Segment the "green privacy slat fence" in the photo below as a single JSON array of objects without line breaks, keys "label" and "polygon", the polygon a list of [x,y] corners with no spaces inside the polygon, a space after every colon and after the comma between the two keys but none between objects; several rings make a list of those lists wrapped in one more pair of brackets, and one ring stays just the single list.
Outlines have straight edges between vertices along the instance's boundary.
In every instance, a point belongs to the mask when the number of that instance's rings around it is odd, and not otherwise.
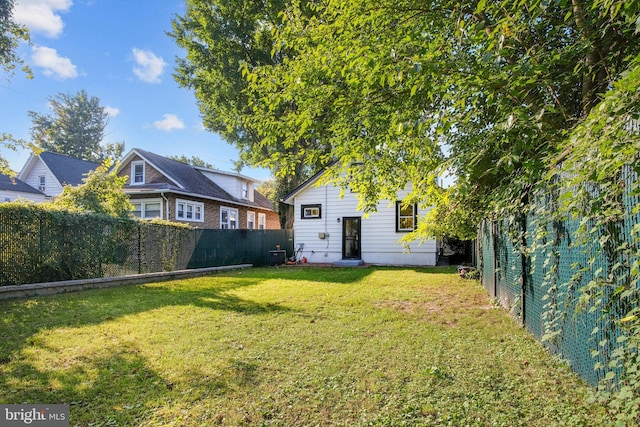
[{"label": "green privacy slat fence", "polygon": [[293,230],[200,230],[89,215],[47,211],[33,207],[0,205],[0,286],[65,280],[120,276],[124,275],[248,263],[258,266],[270,264],[270,253],[278,244],[290,257],[293,253]]},{"label": "green privacy slat fence", "polygon": [[[483,285],[489,294],[513,313],[536,338],[543,341],[550,350],[568,361],[574,370],[594,386],[605,377],[612,352],[616,349],[620,331],[612,320],[624,314],[629,308],[610,303],[605,292],[603,303],[596,306],[590,301],[587,306],[579,306],[582,288],[594,280],[602,280],[611,266],[617,262],[632,266],[634,259],[608,259],[606,248],[602,246],[597,235],[588,242],[578,241],[578,229],[581,219],[555,220],[540,214],[554,207],[548,204],[549,200],[542,197],[536,201],[538,209],[528,216],[526,222],[509,225],[507,221],[485,221],[480,225],[478,236],[480,261],[479,266]],[[632,244],[632,228],[640,222],[640,214],[632,212],[640,202],[638,195],[628,192],[623,196],[626,213],[616,230],[626,243]],[[637,175],[628,168],[622,176],[627,188],[636,188]],[[516,238],[516,245],[511,235],[517,235],[525,227],[527,255],[523,255]],[[631,282],[629,276],[622,275],[613,279],[618,285]],[[605,288],[613,292],[614,287]]]}]

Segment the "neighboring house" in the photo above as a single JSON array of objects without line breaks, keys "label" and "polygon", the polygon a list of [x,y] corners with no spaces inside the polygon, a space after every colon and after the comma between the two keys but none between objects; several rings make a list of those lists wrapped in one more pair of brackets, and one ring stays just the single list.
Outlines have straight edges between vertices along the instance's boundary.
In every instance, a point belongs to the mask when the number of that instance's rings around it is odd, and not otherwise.
[{"label": "neighboring house", "polygon": [[157,218],[186,223],[198,228],[229,229],[280,229],[278,214],[273,209],[271,201],[254,189],[258,181],[240,174],[193,166],[140,149],[133,149],[126,155],[118,169],[118,176],[128,176],[124,191],[130,196],[130,200],[134,207],[134,215],[143,219]]},{"label": "neighboring house", "polygon": [[35,189],[19,179],[15,177],[13,178],[4,174],[0,174],[0,203],[5,202],[11,202],[20,199],[24,199],[31,200],[35,202],[44,202],[49,198],[42,192]]},{"label": "neighboring house", "polygon": [[84,179],[88,173],[96,169],[100,164],[94,162],[76,159],[65,155],[45,151],[37,155],[31,154],[31,155],[18,175],[19,179],[27,184],[43,193],[48,197],[55,197],[61,193],[64,185],[76,186],[82,184]]},{"label": "neighboring house", "polygon": [[316,185],[323,172],[320,172],[283,198],[283,202],[294,206],[294,245],[298,260],[304,257],[310,263],[334,263],[338,265],[359,265],[365,263],[387,265],[433,266],[437,264],[437,243],[435,239],[410,242],[410,252],[399,240],[407,233],[415,229],[418,217],[427,213],[430,209],[420,209],[415,205],[404,205],[400,203],[410,188],[398,193],[397,201],[380,201],[377,207],[377,211],[365,217],[364,213],[357,209],[358,201],[357,195],[348,192],[341,198],[341,189],[331,185]]}]

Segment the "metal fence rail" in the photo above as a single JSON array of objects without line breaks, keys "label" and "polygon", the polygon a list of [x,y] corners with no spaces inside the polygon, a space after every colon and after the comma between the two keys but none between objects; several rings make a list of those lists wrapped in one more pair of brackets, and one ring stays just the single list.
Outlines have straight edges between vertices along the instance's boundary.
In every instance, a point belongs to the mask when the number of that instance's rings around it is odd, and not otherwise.
[{"label": "metal fence rail", "polygon": [[77,279],[86,279],[219,266],[248,263],[258,266],[269,264],[269,251],[279,245],[290,256],[293,252],[293,230],[210,230],[192,229],[91,215],[55,212],[29,207],[2,205],[0,209],[0,286]]}]

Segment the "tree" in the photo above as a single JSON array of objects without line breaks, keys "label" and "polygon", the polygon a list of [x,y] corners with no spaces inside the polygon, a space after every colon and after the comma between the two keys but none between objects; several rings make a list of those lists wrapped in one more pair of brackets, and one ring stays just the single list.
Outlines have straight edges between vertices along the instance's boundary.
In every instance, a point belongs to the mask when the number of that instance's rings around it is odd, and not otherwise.
[{"label": "tree", "polygon": [[212,169],[214,168],[214,166],[200,158],[196,156],[192,156],[189,158],[183,154],[178,156],[179,155],[168,156],[168,158],[184,163],[194,166],[197,166]]},{"label": "tree", "polygon": [[[178,59],[174,77],[180,86],[194,90],[205,128],[221,135],[225,140],[239,149],[240,155],[238,169],[245,165],[270,168],[277,175],[288,175],[287,179],[280,180],[279,185],[289,186],[280,191],[286,194],[327,163],[330,156],[326,155],[300,161],[299,153],[309,147],[322,152],[323,144],[314,137],[299,139],[292,145],[275,136],[267,142],[261,137],[253,125],[254,112],[246,92],[248,82],[243,75],[243,65],[249,69],[264,66],[278,66],[289,54],[291,49],[279,49],[277,53],[272,55],[275,46],[272,32],[282,25],[282,14],[287,2],[283,0],[186,0],[186,13],[173,19],[173,29],[170,35],[187,53],[186,57]],[[296,108],[292,104],[287,108]],[[276,116],[280,111],[273,111]]]},{"label": "tree", "polygon": [[[276,30],[275,57],[282,51],[296,50],[277,63],[243,66],[248,86],[242,90],[252,111],[251,124],[261,147],[290,147],[287,155],[276,156],[285,171],[327,155],[327,145],[336,161],[330,169],[333,181],[360,194],[362,208],[373,210],[378,199],[392,199],[398,190],[412,181],[414,190],[410,197],[419,203],[440,205],[439,221],[456,220],[443,228],[467,238],[481,217],[494,210],[521,207],[558,152],[561,140],[594,108],[601,96],[626,69],[631,58],[640,52],[635,33],[638,2],[602,0],[517,3],[506,1],[382,1],[346,2],[330,0],[317,4],[314,17],[291,4]],[[436,188],[436,177],[446,170],[458,176],[456,188],[446,191]],[[318,147],[298,144],[308,140],[323,141]],[[441,214],[456,208],[457,216]]]},{"label": "tree", "polygon": [[[24,64],[23,60],[17,55],[16,50],[20,41],[29,42],[30,39],[28,29],[25,27],[16,23],[13,19],[14,0],[0,0],[0,68],[2,68],[9,78],[12,76],[16,66]],[[26,74],[28,78],[32,77],[31,71],[26,65],[21,68]]]},{"label": "tree", "polygon": [[[29,41],[29,32],[25,27],[17,24],[12,18],[14,4],[14,0],[0,0],[0,66],[8,79],[13,75],[16,65],[23,65],[23,60],[17,55],[16,50],[20,41]],[[28,146],[27,142],[14,140],[12,136],[2,133],[0,136],[0,143],[9,149],[14,150],[18,147]],[[14,172],[10,168],[8,162],[0,155],[0,173],[6,173],[13,176]],[[29,68],[25,66],[21,68],[26,74],[28,78],[32,78],[33,76]]]},{"label": "tree", "polygon": [[30,131],[33,142],[39,148],[70,156],[75,158],[97,162],[101,162],[108,158],[116,159],[121,156],[124,150],[124,143],[110,143],[105,145],[101,144],[104,138],[108,115],[100,104],[99,97],[89,97],[86,91],[82,90],[73,96],[61,93],[49,99],[53,115],[46,115],[31,111],[28,112],[33,124]]},{"label": "tree", "polygon": [[111,168],[113,162],[109,159],[95,170],[88,173],[83,184],[75,187],[67,185],[63,189],[62,193],[51,202],[54,206],[73,211],[97,213],[122,218],[128,218],[133,208],[126,193],[122,191],[127,179],[126,175],[122,177],[118,176],[115,167]]}]

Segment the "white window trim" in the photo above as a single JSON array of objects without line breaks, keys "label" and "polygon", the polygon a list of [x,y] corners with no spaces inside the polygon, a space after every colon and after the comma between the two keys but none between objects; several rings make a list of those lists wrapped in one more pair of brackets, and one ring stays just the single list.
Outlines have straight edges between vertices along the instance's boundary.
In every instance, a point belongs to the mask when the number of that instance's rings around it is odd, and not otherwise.
[{"label": "white window trim", "polygon": [[258,229],[266,229],[266,214],[262,213],[258,213]]},{"label": "white window trim", "polygon": [[251,211],[248,211],[247,214],[247,229],[256,229],[256,217],[255,212]]},{"label": "white window trim", "polygon": [[[224,206],[220,206],[220,229],[238,229],[239,227],[239,213],[238,209]],[[223,223],[223,211],[227,211],[227,217],[230,218],[231,211],[235,213],[236,220],[235,223],[235,228],[231,228],[230,225],[231,225],[229,220],[227,223]],[[227,225],[227,227],[223,227],[223,225]]]},{"label": "white window trim", "polygon": [[301,206],[301,219],[322,219],[322,204],[306,204]]},{"label": "white window trim", "polygon": [[[138,204],[142,205],[140,210],[141,216],[137,217],[132,214],[135,218],[146,219],[151,219],[158,218],[163,219],[163,200],[160,198],[156,199],[131,199],[130,202],[133,205]],[[146,212],[145,205],[159,203],[160,205],[160,216],[146,217],[145,214]]]},{"label": "white window trim", "polygon": [[[186,200],[180,199],[176,199],[175,216],[176,221],[196,222],[204,222],[204,203]],[[186,217],[187,205],[192,207],[193,218],[190,219]],[[183,217],[179,217],[179,205],[181,204],[184,206]],[[200,208],[200,219],[196,219],[196,208]]]},{"label": "white window trim", "polygon": [[243,199],[248,200],[249,198],[249,183],[245,181],[242,181],[241,184],[241,196]]},{"label": "white window trim", "polygon": [[44,192],[46,188],[46,176],[44,175],[40,175],[38,178],[38,190],[42,192]]},{"label": "white window trim", "polygon": [[[415,204],[409,205],[409,206],[403,205],[401,201],[397,201],[396,204],[396,232],[410,232],[415,230],[417,225],[417,205]],[[406,218],[411,218],[412,222],[412,227],[410,228],[401,227],[402,219]],[[401,210],[404,206],[405,208],[410,207],[412,211],[411,215],[401,215]]]},{"label": "white window trim", "polygon": [[[145,184],[146,180],[146,169],[145,162],[143,161],[132,161],[131,164],[131,172],[130,185],[141,185]],[[142,182],[135,182],[135,167],[138,165],[142,165]]]}]

